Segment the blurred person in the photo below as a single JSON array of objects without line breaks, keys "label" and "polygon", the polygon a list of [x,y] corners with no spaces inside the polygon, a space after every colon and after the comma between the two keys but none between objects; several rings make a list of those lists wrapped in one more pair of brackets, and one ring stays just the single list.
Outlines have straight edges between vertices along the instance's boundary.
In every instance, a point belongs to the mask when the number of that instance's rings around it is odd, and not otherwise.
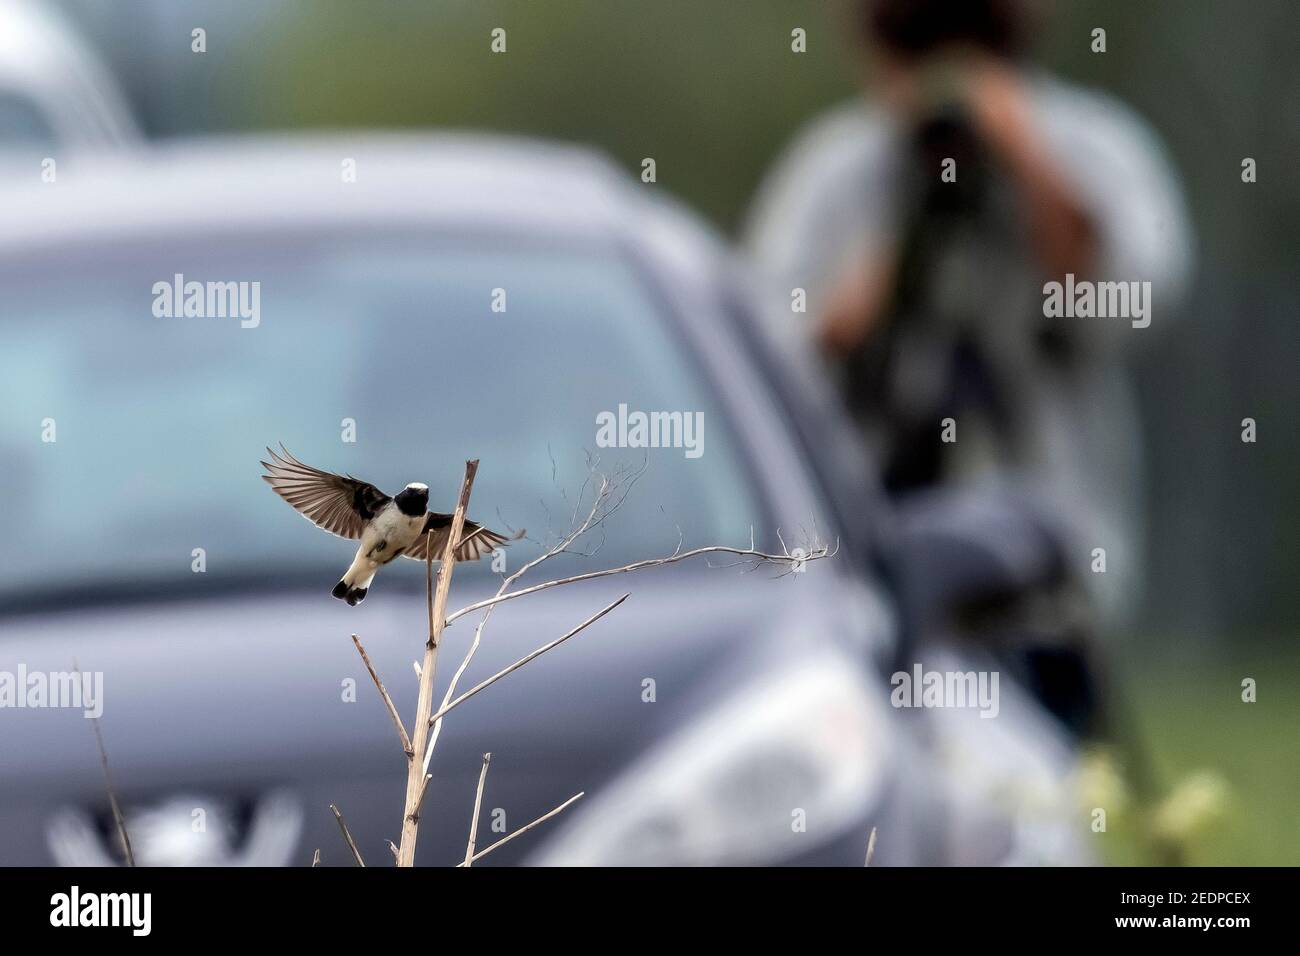
[{"label": "blurred person", "polygon": [[[1096,546],[1106,548],[1108,574],[1087,574],[1110,618],[1129,607],[1140,589],[1142,535],[1140,437],[1122,354],[1132,339],[1144,339],[1171,317],[1188,271],[1190,239],[1180,188],[1153,132],[1113,98],[1071,86],[1026,63],[1024,56],[1034,20],[1026,0],[862,0],[853,6],[870,100],[837,107],[803,132],[763,183],[751,214],[747,242],[760,269],[784,290],[804,289],[807,321],[785,330],[812,340],[883,464],[885,486],[894,493],[989,479],[1023,485],[1061,519],[1071,552],[1086,562]],[[1048,316],[1048,283],[1060,282],[1065,293],[1088,281],[1138,282],[1146,318]]]}]

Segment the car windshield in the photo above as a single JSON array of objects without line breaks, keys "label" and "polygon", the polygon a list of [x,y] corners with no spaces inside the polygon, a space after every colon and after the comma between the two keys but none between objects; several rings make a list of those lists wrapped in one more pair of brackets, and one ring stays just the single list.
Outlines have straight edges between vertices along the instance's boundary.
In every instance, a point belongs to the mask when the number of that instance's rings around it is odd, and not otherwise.
[{"label": "car windshield", "polygon": [[[156,589],[195,583],[200,560],[208,577],[266,578],[319,573],[325,587],[347,566],[355,546],[311,527],[259,479],[265,446],[281,443],[307,464],[369,480],[391,495],[413,480],[430,485],[430,509],[452,511],[466,458],[482,459],[469,510],[473,518],[501,530],[528,528],[530,540],[567,529],[589,468],[588,454],[599,456],[599,471],[645,467],[625,503],[608,523],[600,559],[612,563],[670,552],[682,528],[687,543],[747,542],[759,498],[728,425],[687,349],[623,256],[604,247],[454,241],[424,235],[283,239],[232,236],[190,244],[85,245],[73,253],[0,265],[2,348],[0,352],[0,495],[7,504],[0,558],[0,592],[66,592],[123,581]],[[703,414],[700,449],[597,447],[597,416],[620,408]],[[245,288],[245,317],[167,317],[174,286],[191,282],[258,282]],[[401,560],[389,580],[423,580],[422,566]],[[525,540],[507,558],[533,556],[538,546]]]}]

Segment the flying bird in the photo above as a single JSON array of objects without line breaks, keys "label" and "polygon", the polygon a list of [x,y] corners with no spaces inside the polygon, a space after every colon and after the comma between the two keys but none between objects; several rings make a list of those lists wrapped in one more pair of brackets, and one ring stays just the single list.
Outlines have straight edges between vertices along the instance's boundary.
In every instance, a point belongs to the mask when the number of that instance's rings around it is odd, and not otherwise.
[{"label": "flying bird", "polygon": [[[283,455],[267,449],[271,462],[261,461],[267,473],[261,476],[275,492],[315,525],[340,537],[360,541],[355,559],[330,593],[353,607],[365,598],[378,568],[401,556],[423,561],[428,559],[429,531],[435,560],[441,560],[447,548],[453,515],[427,511],[428,485],[412,482],[396,495],[391,497],[366,481],[317,469],[298,461],[281,445]],[[476,560],[507,543],[507,538],[466,518],[456,556],[457,561]]]}]

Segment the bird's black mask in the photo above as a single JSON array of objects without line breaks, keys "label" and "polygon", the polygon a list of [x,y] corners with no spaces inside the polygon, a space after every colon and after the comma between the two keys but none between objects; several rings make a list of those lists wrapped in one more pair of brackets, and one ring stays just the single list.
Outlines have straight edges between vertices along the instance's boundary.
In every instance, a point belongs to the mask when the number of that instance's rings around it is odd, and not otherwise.
[{"label": "bird's black mask", "polygon": [[419,489],[407,488],[395,495],[394,500],[398,508],[403,514],[413,517],[423,515],[427,509],[428,491]]}]

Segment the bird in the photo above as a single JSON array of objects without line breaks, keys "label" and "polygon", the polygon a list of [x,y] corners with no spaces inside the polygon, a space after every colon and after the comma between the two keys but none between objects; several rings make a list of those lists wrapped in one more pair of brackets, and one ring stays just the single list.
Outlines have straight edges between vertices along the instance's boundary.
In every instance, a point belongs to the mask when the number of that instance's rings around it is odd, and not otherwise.
[{"label": "bird", "polygon": [[[441,560],[446,551],[453,515],[427,511],[429,492],[427,484],[412,481],[394,496],[389,496],[374,485],[354,477],[320,470],[298,460],[281,444],[281,454],[266,448],[271,460],[259,462],[267,472],[261,476],[282,499],[318,527],[344,538],[361,541],[353,562],[330,593],[352,607],[364,600],[378,569],[400,556],[426,561],[431,540],[435,560]],[[524,535],[522,530],[511,539],[465,518],[456,561],[473,561]]]}]

